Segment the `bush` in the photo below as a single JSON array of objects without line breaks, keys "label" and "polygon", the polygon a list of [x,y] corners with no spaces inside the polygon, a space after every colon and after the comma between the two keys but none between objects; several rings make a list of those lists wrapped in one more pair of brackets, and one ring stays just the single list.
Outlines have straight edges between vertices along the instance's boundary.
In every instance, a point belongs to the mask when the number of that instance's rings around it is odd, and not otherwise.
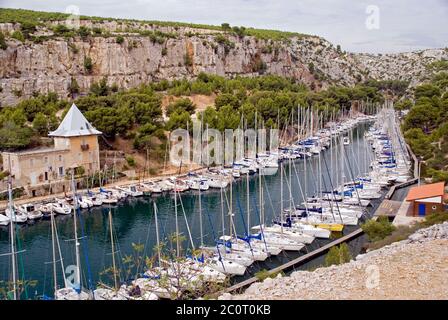
[{"label": "bush", "polygon": [[184,55],[184,63],[187,67],[191,67],[193,65],[193,61],[190,55],[188,53]]},{"label": "bush", "polygon": [[93,68],[93,63],[91,58],[89,57],[85,57],[84,62],[84,66],[85,70],[89,73],[91,73]]},{"label": "bush", "polygon": [[369,250],[375,250],[390,244],[407,239],[411,234],[415,232],[418,228],[417,226],[410,227],[408,226],[398,226],[391,234],[382,239],[368,244],[368,246],[367,246]]},{"label": "bush", "polygon": [[78,29],[78,33],[82,39],[88,38],[87,37],[90,35],[90,31],[87,27],[83,26],[82,26]]},{"label": "bush", "polygon": [[428,227],[437,224],[444,223],[442,222],[448,221],[448,212],[438,212],[436,213],[430,214],[425,217],[424,221],[420,222],[420,225],[423,227]]},{"label": "bush", "polygon": [[390,221],[389,223],[388,217],[382,216],[375,221],[371,219],[361,225],[361,227],[368,236],[370,241],[376,241],[381,240],[392,233],[396,228]]},{"label": "bush", "polygon": [[173,113],[176,112],[180,113],[181,112],[186,111],[190,114],[193,114],[196,108],[195,104],[189,99],[187,98],[183,98],[185,99],[180,99],[175,102],[171,104],[167,107],[166,112],[167,116],[169,116]]},{"label": "bush", "polygon": [[349,247],[346,243],[343,243],[338,246],[335,246],[330,249],[325,258],[325,265],[328,266],[333,265],[337,265],[349,262],[352,258]]},{"label": "bush", "polygon": [[126,159],[127,163],[130,167],[134,167],[136,166],[136,162],[134,158],[131,156],[126,156]]},{"label": "bush", "polygon": [[121,44],[124,42],[124,37],[120,35],[116,37],[116,43]]},{"label": "bush", "polygon": [[4,34],[1,31],[0,34],[0,49],[5,50],[6,50],[8,46],[7,45],[6,43]]},{"label": "bush", "polygon": [[255,273],[255,277],[260,281],[262,281],[268,278],[275,278],[279,275],[278,274],[284,275],[284,273],[282,272],[278,272],[270,274],[269,270],[263,269]]},{"label": "bush", "polygon": [[21,42],[24,42],[25,40],[25,38],[21,31],[14,31],[11,36],[13,38]]},{"label": "bush", "polygon": [[32,123],[33,129],[37,131],[41,136],[47,135],[48,131],[48,122],[47,118],[44,114],[39,112],[40,113],[37,113]]},{"label": "bush", "polygon": [[71,80],[69,87],[69,91],[71,95],[79,93],[79,86],[75,78],[72,77]]}]

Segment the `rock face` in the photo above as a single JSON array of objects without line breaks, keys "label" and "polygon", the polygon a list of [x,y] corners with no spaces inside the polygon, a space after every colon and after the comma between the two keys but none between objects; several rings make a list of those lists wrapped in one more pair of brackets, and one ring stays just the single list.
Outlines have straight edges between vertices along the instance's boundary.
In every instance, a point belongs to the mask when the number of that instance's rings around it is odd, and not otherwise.
[{"label": "rock face", "polygon": [[338,266],[333,266],[318,269],[313,272],[303,271],[295,271],[288,277],[272,279],[267,279],[260,283],[253,284],[241,295],[224,294],[219,299],[231,300],[244,299],[448,299],[447,287],[448,283],[448,222],[441,224],[417,231],[406,240],[398,242],[356,257],[355,261]]},{"label": "rock face", "polygon": [[[150,81],[165,79],[192,78],[203,72],[229,77],[238,76],[252,76],[260,74],[271,74],[294,78],[317,89],[334,84],[345,85],[352,85],[365,79],[367,75],[377,79],[393,79],[410,77],[409,71],[402,64],[423,73],[425,63],[448,56],[446,50],[434,50],[421,53],[424,59],[417,59],[418,68],[413,65],[414,55],[419,57],[420,53],[387,56],[357,55],[338,52],[332,44],[321,38],[312,36],[298,36],[276,41],[258,39],[252,36],[238,36],[225,34],[226,41],[216,40],[221,31],[183,27],[167,27],[137,24],[124,26],[116,21],[96,23],[83,19],[82,24],[89,28],[99,27],[106,32],[108,36],[90,36],[83,39],[78,36],[67,38],[55,36],[50,29],[41,28],[35,32],[39,35],[46,35],[48,39],[38,43],[27,40],[24,44],[8,36],[20,27],[16,24],[0,24],[0,29],[7,35],[8,49],[0,51],[0,102],[1,106],[14,104],[19,100],[30,96],[35,92],[43,93],[52,91],[63,97],[68,97],[70,84],[74,78],[79,85],[81,93],[85,93],[94,82],[106,77],[109,84],[115,83],[122,88],[129,88]],[[171,33],[176,35],[157,41],[141,34],[142,31]],[[86,57],[91,57],[93,64],[92,70],[87,73],[84,63]],[[123,43],[117,43],[116,38],[118,34],[124,37]],[[400,65],[397,60],[403,61]]]}]

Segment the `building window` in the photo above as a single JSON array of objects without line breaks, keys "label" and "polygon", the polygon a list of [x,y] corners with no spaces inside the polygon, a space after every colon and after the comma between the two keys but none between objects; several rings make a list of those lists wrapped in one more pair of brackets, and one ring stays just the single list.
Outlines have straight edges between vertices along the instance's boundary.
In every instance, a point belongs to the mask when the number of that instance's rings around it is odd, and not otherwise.
[{"label": "building window", "polygon": [[48,181],[48,172],[45,172],[44,176],[45,174],[45,181]]},{"label": "building window", "polygon": [[64,168],[63,167],[59,167],[59,175],[62,176],[64,175]]},{"label": "building window", "polygon": [[44,157],[44,163],[48,163],[48,157]]},{"label": "building window", "polygon": [[59,155],[58,157],[60,162],[61,160],[62,162],[62,155]]},{"label": "building window", "polygon": [[34,160],[32,159],[30,159],[30,165],[32,168],[34,164]]},{"label": "building window", "polygon": [[437,206],[432,206],[432,210],[437,210]]}]

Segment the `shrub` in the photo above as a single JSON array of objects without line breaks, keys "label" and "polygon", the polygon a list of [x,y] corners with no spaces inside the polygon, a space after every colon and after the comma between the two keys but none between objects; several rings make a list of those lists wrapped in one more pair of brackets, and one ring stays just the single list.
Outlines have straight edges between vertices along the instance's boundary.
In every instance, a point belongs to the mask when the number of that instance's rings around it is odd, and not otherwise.
[{"label": "shrub", "polygon": [[102,29],[97,27],[93,27],[95,28],[92,28],[92,32],[95,33],[93,34],[98,36],[101,35],[103,33]]},{"label": "shrub", "polygon": [[21,42],[24,42],[25,40],[24,36],[21,31],[14,31],[11,36],[13,38]]},{"label": "shrub", "polygon": [[180,99],[173,103],[168,106],[166,110],[166,113],[169,117],[172,113],[177,112],[181,112],[186,111],[191,114],[193,114],[196,108],[195,104],[189,99],[187,98],[183,98],[185,99]]},{"label": "shrub", "polygon": [[42,136],[46,135],[48,132],[48,122],[47,118],[43,113],[39,112],[40,113],[37,113],[32,123],[33,127],[34,131],[35,130]]},{"label": "shrub", "polygon": [[382,239],[368,244],[368,246],[367,246],[369,250],[375,250],[398,241],[401,241],[406,239],[419,228],[416,226],[411,227],[407,226],[398,226],[395,231],[394,231],[389,235]]},{"label": "shrub", "polygon": [[428,227],[433,225],[442,223],[446,221],[448,221],[448,212],[438,212],[436,213],[430,214],[425,217],[424,221],[423,221],[419,224],[423,227]]},{"label": "shrub", "polygon": [[72,77],[71,80],[69,87],[69,91],[72,95],[75,94],[79,93],[79,86],[75,78]]},{"label": "shrub", "polygon": [[5,50],[7,49],[7,45],[6,43],[4,34],[1,31],[0,33],[0,49]]},{"label": "shrub", "polygon": [[333,265],[337,265],[349,262],[352,258],[349,247],[346,243],[343,243],[338,246],[335,246],[330,249],[325,258],[325,265],[328,266]]},{"label": "shrub", "polygon": [[255,277],[260,281],[262,281],[268,278],[275,278],[279,275],[278,274],[284,275],[284,273],[282,272],[278,272],[270,274],[269,270],[263,269],[255,273]]},{"label": "shrub", "polygon": [[361,225],[361,227],[368,236],[370,241],[377,241],[383,239],[387,236],[391,234],[396,228],[391,222],[389,222],[388,218],[384,216],[380,216],[376,221],[371,219]]},{"label": "shrub", "polygon": [[193,61],[190,55],[188,53],[184,55],[184,63],[187,67],[191,67],[193,65]]},{"label": "shrub", "polygon": [[124,37],[120,35],[116,37],[116,43],[121,44],[124,42]]},{"label": "shrub", "polygon": [[78,32],[79,36],[83,39],[87,38],[90,34],[90,30],[86,27],[85,26],[81,26],[78,30]]},{"label": "shrub", "polygon": [[136,163],[135,159],[131,156],[126,156],[126,160],[128,165],[131,167],[135,167]]},{"label": "shrub", "polygon": [[87,72],[87,73],[91,73],[93,68],[93,63],[91,58],[89,57],[85,57],[84,62],[84,67]]}]

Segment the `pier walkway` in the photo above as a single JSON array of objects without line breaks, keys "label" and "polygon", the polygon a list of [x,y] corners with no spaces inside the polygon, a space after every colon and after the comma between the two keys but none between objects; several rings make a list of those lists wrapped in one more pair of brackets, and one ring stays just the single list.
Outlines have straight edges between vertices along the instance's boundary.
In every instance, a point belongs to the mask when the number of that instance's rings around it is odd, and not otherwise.
[{"label": "pier walkway", "polygon": [[[332,247],[348,241],[353,239],[363,234],[363,230],[360,228],[356,230],[321,247],[306,254],[279,266],[268,271],[268,274],[271,275],[276,274],[283,271],[288,271],[294,267],[302,264],[313,258],[317,257],[326,252]],[[225,293],[229,293],[241,290],[260,280],[256,277],[251,278],[246,280],[238,283],[222,291],[218,295]]]}]

